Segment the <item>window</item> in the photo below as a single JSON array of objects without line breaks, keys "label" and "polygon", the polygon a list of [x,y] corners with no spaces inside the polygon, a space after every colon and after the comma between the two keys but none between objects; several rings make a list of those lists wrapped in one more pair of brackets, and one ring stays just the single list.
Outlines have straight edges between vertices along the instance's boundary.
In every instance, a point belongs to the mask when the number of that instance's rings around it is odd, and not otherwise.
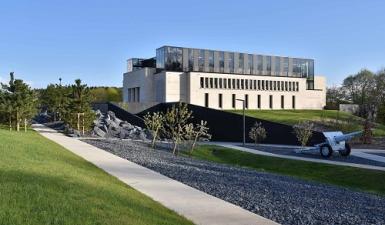
[{"label": "window", "polygon": [[249,89],[248,80],[245,80],[245,89]]},{"label": "window", "polygon": [[200,77],[200,88],[204,88],[204,78],[202,77]]},{"label": "window", "polygon": [[263,57],[260,55],[258,55],[257,58],[257,68],[259,75],[263,70]]},{"label": "window", "polygon": [[210,88],[213,88],[213,78],[210,78]]},{"label": "window", "polygon": [[258,90],[261,90],[261,80],[258,80]]},{"label": "window", "polygon": [[229,73],[234,73],[234,53],[228,53],[229,57],[228,59],[228,63]]},{"label": "window", "polygon": [[227,79],[225,78],[223,79],[224,89],[227,89]]},{"label": "window", "polygon": [[220,52],[218,53],[219,55],[219,70],[222,74],[224,71],[224,52]]},{"label": "window", "polygon": [[262,80],[262,90],[265,90],[265,82],[266,81]]},{"label": "window", "polygon": [[269,90],[273,90],[272,86],[273,88],[273,82],[271,81],[269,81]]},{"label": "window", "polygon": [[222,78],[219,78],[219,88],[222,89]]},{"label": "window", "polygon": [[209,72],[214,72],[214,51],[208,51],[208,56],[209,68]]},{"label": "window", "polygon": [[234,94],[232,94],[232,108],[236,108],[236,95]]},{"label": "window", "polygon": [[272,74],[271,73],[271,56],[266,56],[266,70],[268,75]]},{"label": "window", "polygon": [[238,55],[238,64],[237,73],[242,74],[244,73],[244,54],[240,53]]},{"label": "window", "polygon": [[237,89],[240,89],[240,79],[237,79]]},{"label": "window", "polygon": [[291,82],[288,82],[289,86],[288,90],[289,89],[290,92],[291,90]]},{"label": "window", "polygon": [[299,82],[296,82],[296,90],[298,93],[299,89]]},{"label": "window", "polygon": [[295,109],[296,101],[296,99],[294,95],[292,97],[292,108]]},{"label": "window", "polygon": [[259,110],[261,107],[261,95],[257,95],[257,106]]},{"label": "window", "polygon": [[253,64],[253,55],[251,54],[248,55],[248,60],[247,67],[245,73],[248,74],[253,74],[253,69],[254,71]]},{"label": "window", "polygon": [[257,88],[257,82],[258,81],[254,80],[254,90],[258,89]]},{"label": "window", "polygon": [[218,86],[218,78],[214,78],[214,86],[217,90]]},{"label": "window", "polygon": [[277,88],[276,81],[274,81],[273,84],[273,89],[274,91],[278,89],[275,88]]},{"label": "window", "polygon": [[269,95],[269,108],[272,109],[273,109],[273,96],[271,95]]},{"label": "window", "polygon": [[199,50],[198,63],[198,67],[200,72],[204,72],[204,65],[205,59],[204,55],[205,51],[203,50]]},{"label": "window", "polygon": [[281,63],[280,62],[281,58],[279,57],[275,57],[275,75],[280,75],[280,69]]},{"label": "window", "polygon": [[182,71],[182,48],[174,47],[166,47],[165,64],[165,69],[171,71]]},{"label": "window", "polygon": [[221,108],[222,108],[222,94],[219,94],[218,97],[218,107]]},{"label": "window", "polygon": [[241,79],[241,90],[244,90],[244,79]]},{"label": "window", "polygon": [[228,88],[231,89],[232,88],[231,85],[231,79],[228,79]]},{"label": "window", "polygon": [[209,80],[206,76],[205,81],[205,88],[209,88]]},{"label": "window", "polygon": [[281,109],[284,109],[284,95],[281,95]]},{"label": "window", "polygon": [[244,105],[245,103],[245,108],[248,108],[248,94],[245,94]]},{"label": "window", "polygon": [[207,93],[205,93],[205,107],[209,107],[209,94]]},{"label": "window", "polygon": [[283,74],[284,76],[288,76],[289,68],[289,58],[287,57],[286,56],[283,60]]},{"label": "window", "polygon": [[232,79],[232,89],[236,89],[236,80],[234,79]]},{"label": "window", "polygon": [[192,49],[188,49],[188,65],[189,71],[194,71],[194,50]]},{"label": "window", "polygon": [[285,81],[285,91],[288,91],[288,83],[289,82]]}]

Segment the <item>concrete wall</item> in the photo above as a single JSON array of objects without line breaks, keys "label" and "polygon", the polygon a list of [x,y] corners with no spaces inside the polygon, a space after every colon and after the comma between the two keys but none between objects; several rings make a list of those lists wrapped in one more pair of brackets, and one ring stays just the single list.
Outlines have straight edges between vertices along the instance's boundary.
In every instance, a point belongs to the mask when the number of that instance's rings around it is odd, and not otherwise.
[{"label": "concrete wall", "polygon": [[[315,90],[306,90],[306,79],[302,78],[295,78],[268,76],[242,75],[192,72],[188,73],[178,72],[163,72],[155,74],[155,69],[147,68],[124,74],[123,89],[123,99],[127,103],[127,88],[140,87],[140,102],[143,106],[147,103],[162,102],[174,102],[181,101],[196,105],[205,106],[205,93],[209,94],[209,107],[219,109],[219,94],[222,94],[222,109],[233,109],[232,104],[232,94],[236,94],[236,98],[243,99],[247,93],[249,109],[258,109],[257,99],[259,94],[261,97],[261,109],[270,109],[269,96],[273,95],[273,109],[281,109],[281,96],[284,96],[284,109],[293,109],[292,104],[293,95],[295,98],[295,109],[322,109],[326,104],[326,82],[324,77],[315,76]],[[272,81],[298,82],[299,86],[298,91],[268,90],[254,90],[252,89],[244,90],[217,88],[201,88],[200,81],[201,77],[210,78],[259,80]],[[242,109],[242,102],[237,100],[235,109]],[[133,108],[142,108],[142,106],[137,106]]]}]

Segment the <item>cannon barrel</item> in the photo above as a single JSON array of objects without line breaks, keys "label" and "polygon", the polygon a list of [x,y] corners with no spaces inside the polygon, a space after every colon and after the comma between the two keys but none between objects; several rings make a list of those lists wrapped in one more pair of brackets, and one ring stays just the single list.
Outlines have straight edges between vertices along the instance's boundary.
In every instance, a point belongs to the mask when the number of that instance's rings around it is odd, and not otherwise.
[{"label": "cannon barrel", "polygon": [[343,135],[335,136],[334,138],[336,142],[348,141],[349,140],[355,137],[356,136],[360,135],[363,132],[361,131],[355,131],[357,132],[348,133]]}]

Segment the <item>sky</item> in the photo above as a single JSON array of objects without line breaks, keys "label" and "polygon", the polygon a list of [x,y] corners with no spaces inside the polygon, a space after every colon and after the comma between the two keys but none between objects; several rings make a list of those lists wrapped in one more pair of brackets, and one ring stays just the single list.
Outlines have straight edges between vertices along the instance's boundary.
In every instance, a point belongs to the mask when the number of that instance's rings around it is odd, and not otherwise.
[{"label": "sky", "polygon": [[150,1],[102,0],[0,0],[0,82],[6,82],[11,71],[15,72],[16,77],[24,80],[35,88],[42,88],[51,83],[57,83],[61,76],[63,84],[68,84],[79,78],[90,86],[122,86],[123,73],[126,69],[126,59],[133,57],[145,58],[155,56],[155,48],[167,45],[285,56],[311,58],[315,59],[315,74],[326,76],[328,86],[339,85],[346,76],[356,73],[364,67],[375,72],[385,67],[385,0],[281,0],[249,0],[196,0],[192,1],[172,0]]}]

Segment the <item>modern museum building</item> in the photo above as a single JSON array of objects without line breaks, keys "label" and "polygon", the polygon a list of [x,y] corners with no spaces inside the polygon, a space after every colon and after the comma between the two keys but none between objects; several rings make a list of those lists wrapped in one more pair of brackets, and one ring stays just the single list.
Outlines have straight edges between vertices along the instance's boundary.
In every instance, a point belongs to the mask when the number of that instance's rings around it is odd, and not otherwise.
[{"label": "modern museum building", "polygon": [[123,100],[131,106],[132,111],[140,111],[159,103],[180,101],[196,105],[218,109],[241,109],[244,100],[245,107],[249,109],[321,109],[325,106],[326,98],[326,82],[324,77],[314,75],[314,60],[312,59],[254,54],[224,51],[167,46],[156,49],[156,57],[147,59],[135,58],[127,60],[127,71],[123,76]]}]

